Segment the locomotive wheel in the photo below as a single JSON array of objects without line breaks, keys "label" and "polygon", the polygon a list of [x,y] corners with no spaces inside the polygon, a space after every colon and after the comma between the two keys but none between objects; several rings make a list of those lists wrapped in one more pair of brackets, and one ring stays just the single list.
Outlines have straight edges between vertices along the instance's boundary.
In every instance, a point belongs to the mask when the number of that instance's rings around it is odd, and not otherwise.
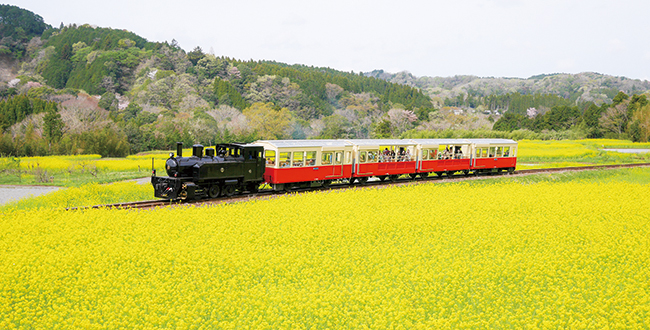
[{"label": "locomotive wheel", "polygon": [[446,173],[447,177],[452,177],[454,172],[452,171],[447,171]]},{"label": "locomotive wheel", "polygon": [[355,184],[354,183],[356,179],[357,178],[350,178],[349,182],[350,186],[351,184]]},{"label": "locomotive wheel", "polygon": [[443,172],[436,172],[436,175],[439,177],[437,178],[442,178],[442,176]]},{"label": "locomotive wheel", "polygon": [[425,173],[421,173],[419,174],[421,179],[426,179],[429,175],[429,173],[427,172],[423,172]]},{"label": "locomotive wheel", "polygon": [[409,174],[409,177],[413,180],[415,180],[417,178],[417,174],[416,173],[413,173]]},{"label": "locomotive wheel", "polygon": [[223,190],[223,194],[228,197],[233,196],[235,192],[235,186],[233,185],[228,185],[230,186],[225,186]]},{"label": "locomotive wheel", "polygon": [[466,177],[467,176],[469,175],[469,170],[464,170],[463,173]]},{"label": "locomotive wheel", "polygon": [[323,180],[322,187],[327,188],[331,185],[331,180],[325,180],[324,182]]},{"label": "locomotive wheel", "polygon": [[364,185],[367,183],[368,179],[368,177],[360,177],[359,179],[358,177],[359,184]]},{"label": "locomotive wheel", "polygon": [[393,182],[397,180],[399,176],[397,175],[390,175],[389,178],[390,181]]},{"label": "locomotive wheel", "polygon": [[387,177],[385,176],[380,176],[378,177],[381,182],[382,180],[382,182],[386,180]]},{"label": "locomotive wheel", "polygon": [[284,185],[284,191],[288,193],[292,191],[293,189],[292,185],[288,183]]},{"label": "locomotive wheel", "polygon": [[216,184],[211,186],[210,186],[208,191],[208,195],[210,198],[214,198],[218,197],[221,191],[220,187]]}]

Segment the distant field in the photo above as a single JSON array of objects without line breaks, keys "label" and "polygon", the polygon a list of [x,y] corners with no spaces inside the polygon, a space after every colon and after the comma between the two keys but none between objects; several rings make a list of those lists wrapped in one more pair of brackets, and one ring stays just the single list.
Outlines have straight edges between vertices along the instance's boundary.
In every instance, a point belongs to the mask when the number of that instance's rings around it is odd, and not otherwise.
[{"label": "distant field", "polygon": [[[515,177],[452,183],[428,183],[383,189],[362,189],[294,194],[273,199],[207,207],[181,207],[142,211],[109,210],[61,211],[63,196],[50,209],[45,204],[0,209],[0,328],[252,328],[286,329],[303,328],[410,328],[433,329],[482,328],[650,328],[650,225],[650,169],[624,169]],[[85,186],[76,193],[100,199],[100,193]],[[131,189],[121,183],[114,191]]]},{"label": "distant field", "polygon": [[519,141],[518,161],[517,169],[549,168],[562,167],[571,167],[595,165],[621,164],[632,163],[650,163],[650,153],[640,154],[629,154],[607,151],[601,149],[618,148],[627,148],[646,149],[650,148],[650,143],[633,143],[629,141],[615,140],[593,140],[580,140],[572,141],[568,140],[556,141],[537,141],[525,140]]},{"label": "distant field", "polygon": [[98,155],[57,156],[14,158],[9,157],[0,158],[0,173],[4,173],[0,178],[0,184],[25,185],[52,185],[72,187],[76,187],[91,183],[105,183],[150,176],[152,168],[152,157],[154,168],[158,171],[164,170],[164,161],[168,158],[169,152],[161,151],[128,156],[124,158],[102,158]]}]

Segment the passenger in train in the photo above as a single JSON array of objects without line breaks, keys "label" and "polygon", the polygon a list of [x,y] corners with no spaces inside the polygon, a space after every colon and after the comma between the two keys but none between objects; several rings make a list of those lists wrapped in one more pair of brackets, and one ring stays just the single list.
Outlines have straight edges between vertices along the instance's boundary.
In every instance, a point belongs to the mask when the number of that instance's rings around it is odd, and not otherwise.
[{"label": "passenger in train", "polygon": [[388,149],[389,148],[385,148],[383,152],[382,153],[381,161],[384,162],[385,162],[389,161],[390,153]]},{"label": "passenger in train", "polygon": [[450,159],[450,151],[448,145],[445,149],[444,154],[443,152],[444,159]]}]

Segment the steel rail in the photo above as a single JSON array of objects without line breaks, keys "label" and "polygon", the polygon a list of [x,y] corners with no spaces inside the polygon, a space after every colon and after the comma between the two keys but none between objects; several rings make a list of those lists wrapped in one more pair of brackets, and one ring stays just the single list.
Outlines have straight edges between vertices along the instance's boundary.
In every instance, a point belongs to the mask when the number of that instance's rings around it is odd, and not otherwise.
[{"label": "steel rail", "polygon": [[282,191],[264,190],[254,193],[247,193],[210,199],[203,199],[188,201],[153,200],[145,201],[131,202],[97,205],[85,207],[75,207],[65,209],[71,211],[78,210],[108,208],[129,209],[149,209],[158,207],[181,206],[193,206],[212,205],[248,201],[279,196],[294,193],[309,191],[323,191],[356,188],[373,188],[397,185],[416,184],[434,181],[446,182],[479,179],[496,175],[522,176],[541,173],[548,173],[574,171],[580,171],[623,168],[644,167],[650,166],[650,163],[636,163],[632,164],[597,165],[587,166],[535,169],[523,170],[517,170],[512,173],[504,172],[473,173],[468,175],[452,175],[452,177],[431,175],[423,178],[419,177],[413,179],[409,177],[405,178],[399,178],[393,181],[387,180],[384,181],[376,180],[353,184],[345,183],[333,184],[327,187],[297,188],[290,191]]}]

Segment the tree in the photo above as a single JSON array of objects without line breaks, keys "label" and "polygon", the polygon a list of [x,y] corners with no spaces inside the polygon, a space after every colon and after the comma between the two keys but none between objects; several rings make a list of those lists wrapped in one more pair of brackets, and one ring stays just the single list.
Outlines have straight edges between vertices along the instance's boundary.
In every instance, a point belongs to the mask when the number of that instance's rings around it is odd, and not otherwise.
[{"label": "tree", "polygon": [[391,125],[393,136],[397,136],[408,129],[412,128],[412,123],[417,120],[417,116],[413,112],[413,111],[401,109],[392,109],[388,111],[387,115]]},{"label": "tree", "polygon": [[351,137],[351,124],[349,120],[341,115],[337,114],[323,118],[323,122],[325,126],[318,137],[325,139],[342,139]]},{"label": "tree", "polygon": [[646,142],[650,141],[650,104],[646,104],[646,105],[637,110],[633,115],[632,120],[632,124],[630,124],[632,132],[631,133],[632,138],[635,139],[635,142]]},{"label": "tree", "polygon": [[378,139],[382,139],[391,138],[392,136],[391,129],[391,125],[390,121],[385,118],[375,125],[372,131],[372,138]]},{"label": "tree", "polygon": [[601,126],[605,129],[611,132],[615,133],[619,135],[623,133],[627,127],[628,117],[627,104],[624,102],[618,104],[614,106],[609,107],[607,111],[601,116],[600,121]]},{"label": "tree", "polygon": [[63,134],[64,123],[63,122],[61,116],[58,112],[55,106],[49,108],[43,119],[44,124],[43,125],[44,129],[43,129],[45,137],[50,144],[59,142]]},{"label": "tree", "polygon": [[109,92],[105,92],[101,97],[98,103],[98,106],[106,110],[112,111],[118,109],[118,101],[114,93]]},{"label": "tree", "polygon": [[197,46],[191,51],[187,53],[187,57],[188,59],[192,64],[193,65],[197,65],[197,64],[205,55],[202,50],[199,46]]},{"label": "tree", "polygon": [[615,106],[623,102],[629,98],[629,96],[623,92],[621,91],[619,91],[617,95],[613,98],[611,106]]},{"label": "tree", "polygon": [[132,119],[136,118],[141,111],[142,113],[142,107],[141,107],[135,102],[130,102],[128,106],[124,109],[123,114],[123,119],[126,123]]},{"label": "tree", "polygon": [[249,107],[243,110],[243,114],[248,118],[250,125],[261,139],[285,139],[290,136],[291,128],[291,114],[287,108],[275,109],[272,103],[264,103],[258,102],[253,104]]}]

